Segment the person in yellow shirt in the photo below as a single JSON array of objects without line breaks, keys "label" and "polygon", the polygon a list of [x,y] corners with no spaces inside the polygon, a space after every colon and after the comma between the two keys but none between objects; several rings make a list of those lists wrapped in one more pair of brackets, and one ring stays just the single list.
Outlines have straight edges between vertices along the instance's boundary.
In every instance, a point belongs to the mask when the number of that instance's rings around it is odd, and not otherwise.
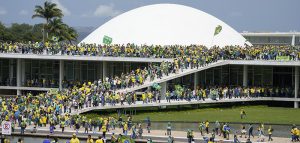
[{"label": "person in yellow shirt", "polygon": [[270,126],[269,125],[268,132],[268,137],[269,135],[268,141],[273,141],[272,136],[273,128]]},{"label": "person in yellow shirt", "polygon": [[95,143],[104,143],[104,140],[100,137],[102,136],[99,136]]},{"label": "person in yellow shirt", "polygon": [[[103,138],[107,137],[106,136],[107,129],[106,125],[108,125],[104,123],[101,129],[102,129],[103,134]],[[105,119],[105,121],[106,121],[106,120]]]},{"label": "person in yellow shirt", "polygon": [[208,135],[209,133],[209,124],[208,120],[206,120],[205,125],[206,131]]},{"label": "person in yellow shirt", "polygon": [[91,135],[88,135],[87,143],[94,143],[93,138],[92,140]]},{"label": "person in yellow shirt", "polygon": [[74,133],[70,141],[70,143],[80,143],[79,139],[77,138],[75,133]]},{"label": "person in yellow shirt", "polygon": [[127,135],[128,131],[128,125],[126,121],[123,127],[123,131],[124,135]]},{"label": "person in yellow shirt", "polygon": [[296,140],[299,141],[300,131],[300,129],[297,128],[296,133]]},{"label": "person in yellow shirt", "polygon": [[145,102],[146,104],[146,95],[143,91],[142,96],[143,105]]}]

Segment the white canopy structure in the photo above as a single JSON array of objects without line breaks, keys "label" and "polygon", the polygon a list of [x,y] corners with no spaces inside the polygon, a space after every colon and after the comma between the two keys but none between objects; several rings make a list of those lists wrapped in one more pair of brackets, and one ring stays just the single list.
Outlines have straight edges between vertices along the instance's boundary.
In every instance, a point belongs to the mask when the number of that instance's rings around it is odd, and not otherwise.
[{"label": "white canopy structure", "polygon": [[[137,8],[124,13],[112,19],[101,26],[94,31],[79,43],[84,43],[93,44],[91,43],[101,44],[104,36],[108,36],[112,38],[112,44],[126,44],[128,43],[154,45],[192,45],[190,44],[204,45],[209,47],[213,45],[221,46],[222,47],[228,45],[237,45],[244,46],[247,40],[239,33],[222,21],[211,15],[197,9],[183,5],[173,4],[155,4]],[[222,26],[222,29],[220,33],[214,36],[215,30],[218,25]],[[252,43],[247,42],[248,45]]]}]

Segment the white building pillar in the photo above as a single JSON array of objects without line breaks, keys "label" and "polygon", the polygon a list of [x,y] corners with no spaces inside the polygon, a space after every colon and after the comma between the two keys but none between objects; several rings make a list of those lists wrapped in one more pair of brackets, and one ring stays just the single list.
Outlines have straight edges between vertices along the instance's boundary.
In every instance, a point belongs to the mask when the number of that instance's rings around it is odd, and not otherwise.
[{"label": "white building pillar", "polygon": [[197,73],[194,73],[194,91],[197,87],[198,85],[199,87],[199,72],[195,72]]},{"label": "white building pillar", "polygon": [[15,59],[9,59],[9,78],[10,82],[9,85],[12,86],[11,84],[14,83],[12,82],[14,77],[14,73],[13,60]]},{"label": "white building pillar", "polygon": [[59,69],[59,90],[62,90],[63,89],[63,85],[62,87],[63,84],[64,74],[64,61],[62,60],[60,60]]},{"label": "white building pillar", "polygon": [[[299,84],[299,68],[297,65],[295,68],[295,99],[298,98]],[[294,108],[299,108],[299,102],[295,101],[294,104]]]},{"label": "white building pillar", "polygon": [[243,87],[247,87],[248,85],[248,66],[247,65],[243,65]]},{"label": "white building pillar", "polygon": [[[17,59],[17,86],[18,88],[22,86],[21,84],[22,74],[22,59]],[[21,95],[21,90],[19,89],[17,89],[17,95]]]},{"label": "white building pillar", "polygon": [[293,34],[292,39],[291,45],[294,46],[295,46],[295,34],[294,36]]},{"label": "white building pillar", "polygon": [[160,83],[161,89],[161,93],[160,91],[161,96],[161,100],[167,99],[166,98],[167,84],[166,80],[165,82]]},{"label": "white building pillar", "polygon": [[26,81],[25,76],[26,68],[25,64],[25,60],[22,60],[21,63],[21,84],[23,87],[26,83],[26,82],[25,79]]},{"label": "white building pillar", "polygon": [[108,71],[107,66],[107,62],[105,61],[103,61],[102,70],[102,78],[103,80],[108,76],[107,73],[107,69]]}]

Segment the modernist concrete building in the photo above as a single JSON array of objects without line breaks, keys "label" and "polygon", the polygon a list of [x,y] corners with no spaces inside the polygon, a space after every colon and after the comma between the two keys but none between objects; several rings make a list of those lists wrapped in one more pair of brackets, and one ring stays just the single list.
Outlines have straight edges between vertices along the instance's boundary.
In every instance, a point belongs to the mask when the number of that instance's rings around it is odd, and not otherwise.
[{"label": "modernist concrete building", "polygon": [[[164,45],[175,44],[181,44],[185,45],[194,44],[200,44],[210,46],[213,44],[221,46],[228,45],[239,45],[244,46],[246,39],[254,44],[265,44],[300,45],[300,33],[245,33],[239,34],[228,25],[212,16],[198,10],[184,6],[168,4],[162,4],[143,7],[125,13],[113,19],[97,29],[80,43],[99,43],[104,35],[113,37],[113,43],[124,44],[128,43],[149,44],[160,44]],[[63,90],[63,81],[92,81],[128,72],[139,67],[146,67],[148,63],[155,62],[159,63],[165,60],[173,61],[173,59],[149,58],[113,57],[83,56],[51,55],[17,54],[0,53],[0,95],[20,95],[27,92],[43,92],[52,89]],[[224,85],[229,86],[264,86],[286,88],[290,89],[293,96],[287,97],[293,100],[282,100],[288,102],[294,102],[294,107],[298,109],[299,79],[299,70],[300,62],[296,61],[248,61],[239,60],[235,61],[220,61],[198,69],[186,70],[178,74],[170,75],[158,80],[130,89],[125,90],[130,91],[138,90],[142,91],[156,82],[162,85],[162,93],[164,93],[175,84],[181,83],[192,88],[199,85],[204,86]],[[48,79],[52,80],[51,85],[44,87],[27,87],[27,80]],[[158,23],[150,23],[154,20],[147,21],[151,17],[155,19],[159,16],[167,18],[163,20],[161,25]],[[175,11],[179,14],[186,14],[180,16],[188,18],[180,21],[168,11]],[[222,25],[222,32],[218,35],[214,37],[213,35],[216,25]],[[141,27],[134,26],[129,22],[137,22]],[[166,19],[175,22],[169,25]],[[183,21],[188,22],[189,26],[185,27]],[[174,26],[177,31],[170,29],[170,26]],[[140,16],[144,21],[136,20]],[[120,25],[115,25],[119,22],[124,23]],[[127,33],[132,31],[132,35]],[[147,15],[142,17],[143,13]],[[195,26],[192,22],[196,22]],[[201,18],[205,19],[203,22]]]}]

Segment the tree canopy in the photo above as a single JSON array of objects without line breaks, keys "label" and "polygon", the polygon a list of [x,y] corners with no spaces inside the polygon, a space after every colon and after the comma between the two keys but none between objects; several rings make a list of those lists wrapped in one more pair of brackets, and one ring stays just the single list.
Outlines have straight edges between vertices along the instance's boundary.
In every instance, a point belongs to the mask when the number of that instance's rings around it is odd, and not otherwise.
[{"label": "tree canopy", "polygon": [[32,18],[41,18],[45,19],[45,23],[36,24],[34,25],[13,23],[11,26],[7,27],[3,24],[2,24],[0,20],[0,41],[24,42],[29,41],[33,41],[40,42],[44,40],[47,41],[51,41],[53,37],[57,37],[59,42],[62,41],[66,41],[71,43],[73,41],[77,41],[78,34],[76,30],[65,23],[64,23],[62,19],[64,15],[63,16],[62,10],[60,10],[57,6],[57,4],[50,2],[46,1],[42,6],[38,5],[35,6],[34,12],[35,12],[32,16]]}]

